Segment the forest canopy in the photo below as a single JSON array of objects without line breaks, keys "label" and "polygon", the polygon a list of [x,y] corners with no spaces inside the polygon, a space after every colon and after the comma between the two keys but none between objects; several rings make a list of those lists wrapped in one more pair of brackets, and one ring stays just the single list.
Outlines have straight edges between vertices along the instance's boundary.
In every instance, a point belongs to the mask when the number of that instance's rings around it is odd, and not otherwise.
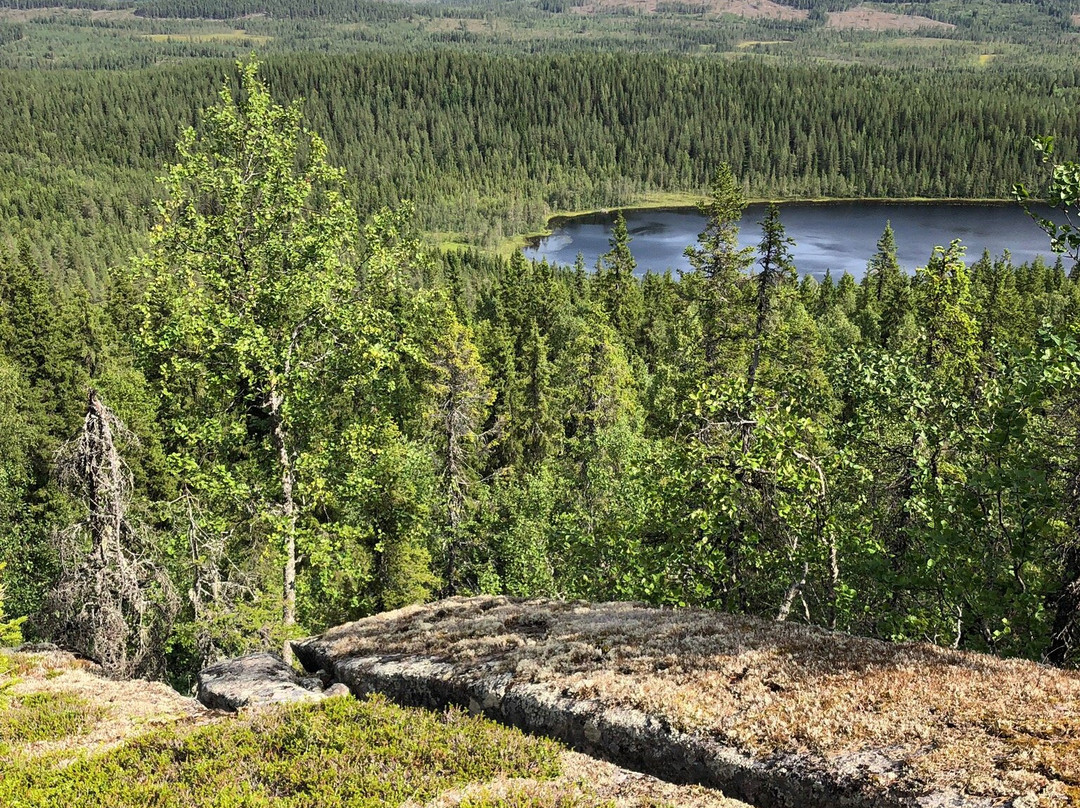
[{"label": "forest canopy", "polygon": [[[707,606],[901,641],[915,639],[1074,666],[1080,658],[1079,462],[1080,280],[1061,263],[1013,265],[1008,255],[968,259],[960,242],[940,246],[912,276],[899,267],[892,229],[884,231],[862,281],[800,278],[775,207],[762,220],[757,249],[738,249],[737,225],[752,188],[840,182],[851,194],[963,181],[1002,194],[1037,157],[1012,141],[1018,104],[1036,121],[1070,126],[1048,83],[1042,96],[1012,92],[1041,85],[1039,75],[957,87],[926,77],[848,73],[620,56],[526,60],[435,54],[402,58],[362,55],[329,66],[315,56],[239,65],[204,112],[192,112],[219,79],[207,65],[139,76],[160,102],[155,118],[136,104],[123,120],[108,117],[138,86],[133,76],[34,76],[3,88],[14,156],[31,144],[32,127],[102,122],[131,139],[55,142],[30,163],[72,177],[107,162],[130,207],[107,214],[115,248],[138,254],[106,275],[49,254],[20,211],[33,180],[11,187],[5,220],[21,226],[0,244],[0,542],[5,608],[30,636],[62,636],[87,623],[71,587],[128,564],[134,594],[115,609],[132,631],[113,672],[188,675],[206,662],[443,593],[496,593]],[[481,187],[527,198],[596,173],[581,193],[609,194],[637,183],[705,185],[707,222],[683,275],[636,274],[630,235],[619,225],[594,273],[478,252],[424,249],[419,230]],[[883,153],[858,122],[887,103],[896,105],[881,123],[967,121],[954,142],[911,141]],[[716,132],[690,110],[680,124],[699,134],[661,160],[670,114],[641,118],[626,105],[664,98],[672,117],[694,96],[730,113],[730,129]],[[141,204],[143,170],[167,151],[163,139],[174,138],[158,202]],[[517,128],[552,133],[543,153],[499,140]],[[90,451],[74,486],[56,468],[74,445]],[[402,143],[418,145],[384,184],[362,181],[401,154]],[[95,198],[65,199],[58,188],[50,222]],[[549,107],[509,103],[531,93],[553,99]],[[464,216],[510,197],[476,198]],[[317,86],[307,103],[274,101]],[[545,96],[540,87],[558,79],[569,86]],[[589,126],[616,133],[595,142]]]}]

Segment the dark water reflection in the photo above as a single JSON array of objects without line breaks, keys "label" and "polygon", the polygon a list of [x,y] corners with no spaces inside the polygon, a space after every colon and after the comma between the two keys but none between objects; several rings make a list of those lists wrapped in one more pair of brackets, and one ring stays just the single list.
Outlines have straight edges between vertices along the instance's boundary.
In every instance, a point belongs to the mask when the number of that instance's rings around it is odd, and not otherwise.
[{"label": "dark water reflection", "polygon": [[[789,236],[796,241],[793,253],[799,273],[822,277],[828,269],[836,276],[846,271],[860,278],[888,220],[895,231],[900,264],[910,272],[925,264],[935,245],[945,246],[956,237],[966,245],[968,261],[979,259],[985,247],[995,258],[1008,249],[1015,264],[1029,261],[1040,255],[1053,262],[1047,237],[1015,204],[983,204],[841,202],[833,203],[788,203],[781,205],[781,219]],[[630,247],[640,270],[690,269],[683,250],[695,242],[705,220],[695,209],[673,210],[630,210],[625,213],[632,241]],[[580,251],[590,269],[607,249],[613,214],[597,214],[558,222],[553,234],[526,250],[527,257],[571,265]],[[752,204],[746,211],[740,233],[740,244],[755,247],[761,238],[758,223],[764,218],[765,206]]]}]

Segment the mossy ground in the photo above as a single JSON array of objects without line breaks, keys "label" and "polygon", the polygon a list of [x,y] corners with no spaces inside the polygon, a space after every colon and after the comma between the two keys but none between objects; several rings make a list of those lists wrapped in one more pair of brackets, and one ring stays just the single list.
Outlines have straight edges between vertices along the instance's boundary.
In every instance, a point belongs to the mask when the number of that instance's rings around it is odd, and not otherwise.
[{"label": "mossy ground", "polygon": [[367,808],[375,806],[423,808],[746,808],[713,792],[665,784],[567,751],[564,747],[459,711],[440,713],[397,707],[379,696],[360,701],[347,697],[228,715],[209,711],[158,683],[101,679],[93,665],[64,654],[25,655],[0,652],[0,806],[7,808],[241,808]]},{"label": "mossy ground", "polygon": [[[102,716],[103,711],[89,704],[76,694],[52,691],[21,693],[14,692],[21,675],[33,669],[33,662],[20,655],[2,655],[0,659],[0,759],[8,757],[13,748],[82,734]],[[42,672],[46,678],[56,678],[52,669]]]},{"label": "mossy ground", "polygon": [[759,759],[788,756],[825,771],[857,770],[869,786],[917,794],[956,792],[1002,802],[1024,795],[1027,805],[1054,808],[1074,801],[1080,784],[1080,675],[1034,664],[918,644],[894,645],[801,626],[693,610],[662,610],[624,603],[595,604],[487,598],[449,600],[386,614],[333,629],[314,642],[333,658],[393,654],[435,659],[453,665],[461,678],[511,677],[514,684],[545,687],[566,697],[636,710],[686,732],[700,734]]},{"label": "mossy ground", "polygon": [[3,699],[3,709],[0,713],[0,755],[6,755],[13,746],[62,738],[83,733],[102,716],[102,711],[88,704],[82,699],[72,694],[44,692]]},{"label": "mossy ground", "polygon": [[379,697],[358,701],[346,696],[307,706],[292,706],[258,712],[202,727],[171,727],[155,730],[106,753],[59,766],[46,759],[0,764],[0,804],[16,808],[72,808],[107,805],[117,808],[231,806],[251,808],[319,805],[324,808],[362,808],[399,805],[408,800],[425,802],[450,787],[507,776],[543,779],[559,775],[561,749],[556,745],[456,712],[441,715],[398,708]]}]

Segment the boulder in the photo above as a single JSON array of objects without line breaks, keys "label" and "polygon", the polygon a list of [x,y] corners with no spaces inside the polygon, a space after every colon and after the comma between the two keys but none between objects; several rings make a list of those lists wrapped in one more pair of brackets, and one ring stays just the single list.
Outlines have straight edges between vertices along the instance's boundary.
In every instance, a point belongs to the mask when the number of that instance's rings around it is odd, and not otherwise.
[{"label": "boulder", "polygon": [[243,708],[281,703],[312,702],[325,698],[321,688],[312,688],[311,678],[303,678],[278,655],[270,653],[258,653],[216,663],[200,671],[197,682],[197,699],[209,708],[236,711]]},{"label": "boulder", "polygon": [[890,644],[810,627],[690,609],[658,609],[630,603],[589,603],[480,597],[451,599],[370,617],[292,644],[297,658],[309,671],[326,671],[358,696],[377,691],[402,704],[441,710],[451,704],[531,732],[558,738],[581,751],[675,783],[697,783],[762,808],[974,808],[1075,805],[1080,776],[1072,733],[1080,724],[1080,675],[1034,664],[918,644]]}]

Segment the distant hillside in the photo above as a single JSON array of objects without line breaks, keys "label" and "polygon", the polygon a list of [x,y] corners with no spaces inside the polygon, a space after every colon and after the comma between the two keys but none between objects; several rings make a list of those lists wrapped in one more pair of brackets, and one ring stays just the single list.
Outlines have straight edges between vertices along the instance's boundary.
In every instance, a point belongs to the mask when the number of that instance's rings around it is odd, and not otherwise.
[{"label": "distant hillside", "polygon": [[1076,32],[1077,0],[1035,2],[927,0],[920,2],[859,2],[855,0],[443,0],[320,0],[303,4],[289,0],[0,0],[0,66],[129,68],[154,66],[165,60],[245,55],[251,51],[345,53],[357,50],[446,48],[517,53],[581,51],[677,52],[696,55],[763,53],[784,59],[940,67],[985,66],[980,58],[1007,56],[1013,64],[1049,64],[1054,56],[1071,56]]}]

